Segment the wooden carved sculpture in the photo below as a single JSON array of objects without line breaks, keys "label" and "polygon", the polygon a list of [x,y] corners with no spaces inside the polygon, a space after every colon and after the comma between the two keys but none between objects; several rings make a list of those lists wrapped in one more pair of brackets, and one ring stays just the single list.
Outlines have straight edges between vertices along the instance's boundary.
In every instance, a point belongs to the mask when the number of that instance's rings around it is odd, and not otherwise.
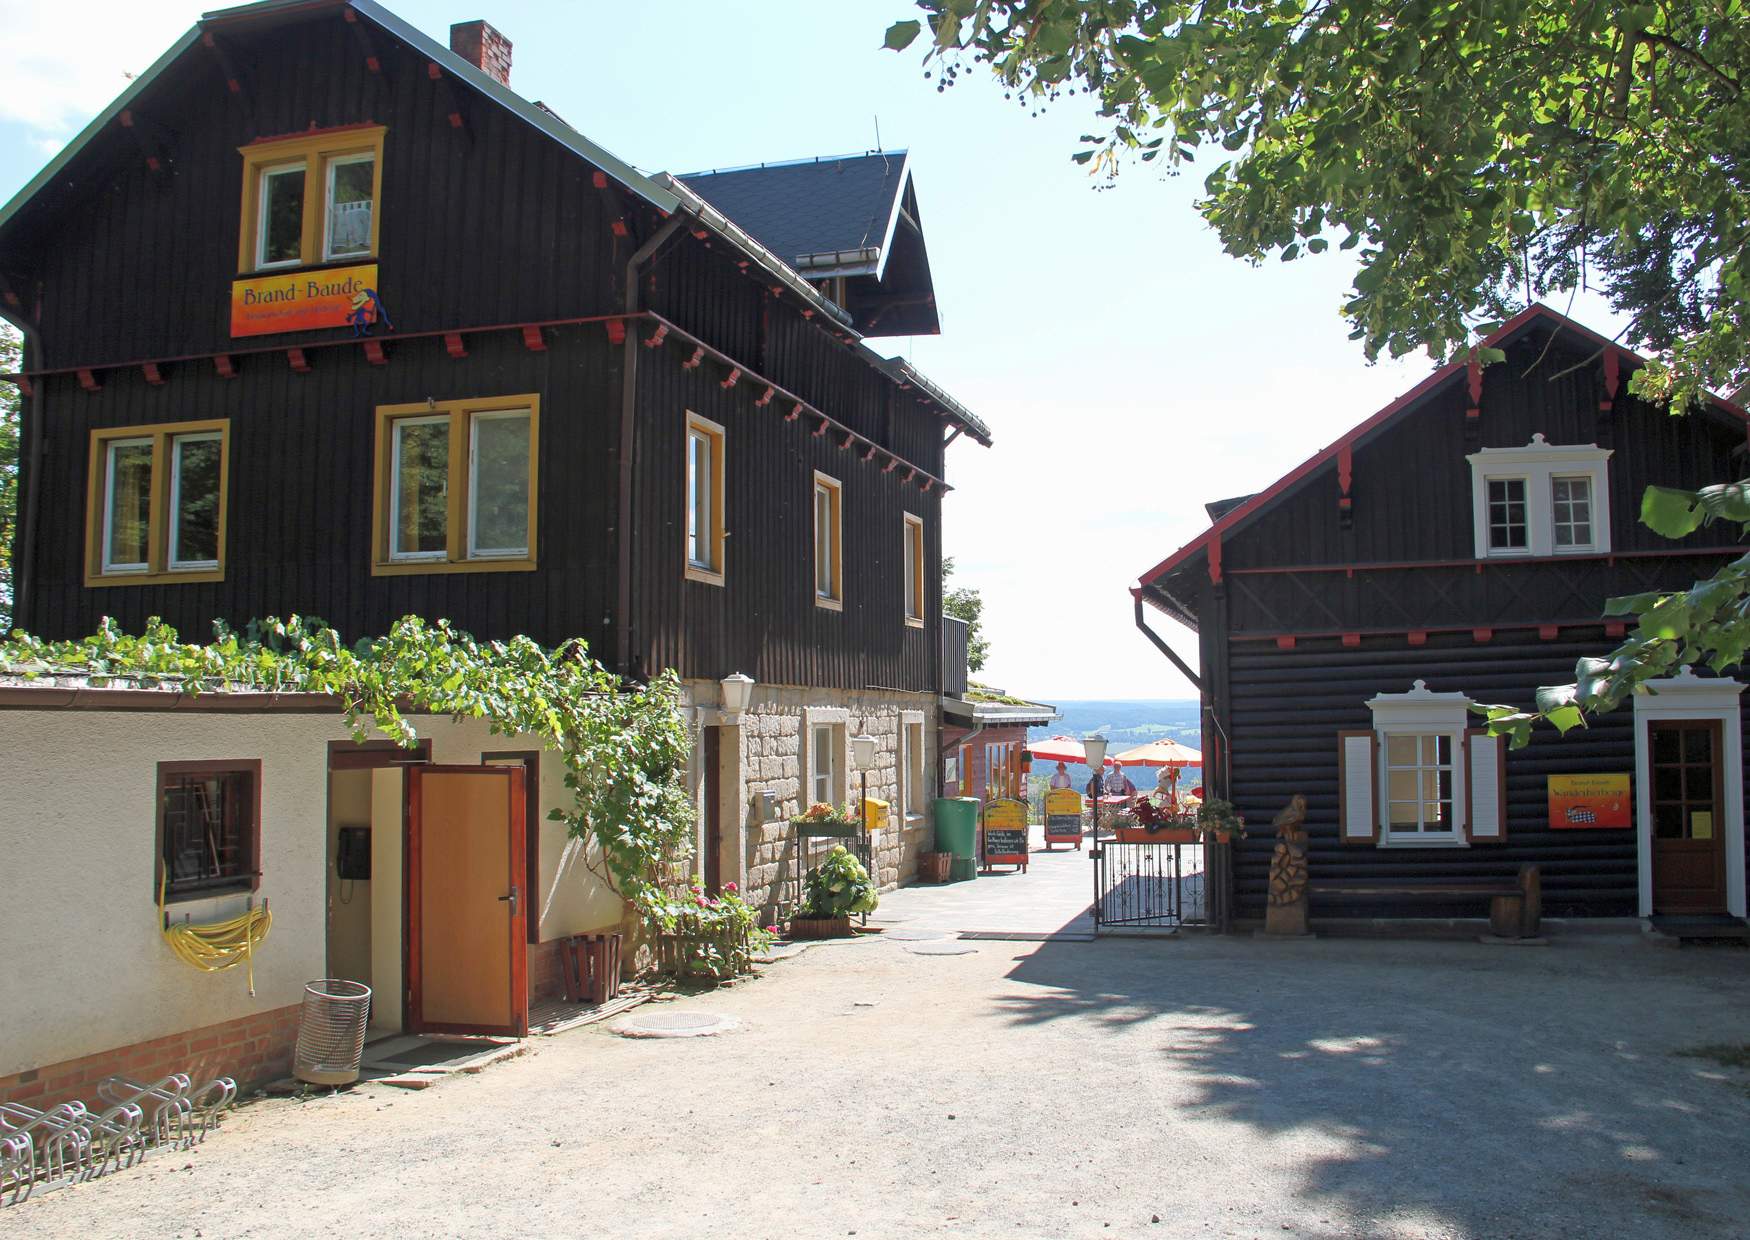
[{"label": "wooden carved sculpture", "polygon": [[1302,936],[1308,933],[1308,883],[1307,836],[1303,826],[1306,816],[1305,797],[1297,793],[1285,808],[1274,817],[1273,824],[1276,828],[1277,841],[1270,864],[1265,930],[1266,934]]}]

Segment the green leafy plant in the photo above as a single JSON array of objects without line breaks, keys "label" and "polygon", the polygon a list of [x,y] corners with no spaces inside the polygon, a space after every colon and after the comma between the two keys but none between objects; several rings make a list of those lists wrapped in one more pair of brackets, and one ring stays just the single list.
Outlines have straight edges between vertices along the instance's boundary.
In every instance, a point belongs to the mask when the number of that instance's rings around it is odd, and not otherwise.
[{"label": "green leafy plant", "polygon": [[549,812],[572,836],[585,841],[584,863],[647,922],[659,926],[669,910],[662,876],[690,847],[694,812],[684,776],[690,745],[674,672],[664,672],[645,686],[624,681],[593,659],[580,639],[549,650],[524,637],[483,643],[443,622],[404,617],[384,636],[346,645],[336,631],[317,620],[295,617],[254,621],[242,635],[217,623],[214,642],[202,645],[183,642],[175,630],[154,617],[139,638],[128,635],[107,618],[95,635],[80,640],[49,642],[16,630],[0,643],[0,673],[32,679],[80,676],[94,686],[176,689],[191,695],[236,690],[329,694],[356,737],[364,740],[372,726],[409,748],[418,740],[407,714],[427,713],[485,720],[494,734],[536,736],[560,754],[573,804]]},{"label": "green leafy plant", "polygon": [[726,883],[718,895],[707,894],[697,877],[685,891],[671,894],[664,902],[657,919],[668,946],[664,952],[663,966],[676,973],[723,979],[751,971],[754,956],[768,948],[774,937],[771,931],[759,926],[756,911],[741,898],[736,883]]},{"label": "green leafy plant", "polygon": [[878,905],[878,894],[867,870],[859,859],[842,846],[835,846],[820,863],[809,871],[804,884],[805,894],[802,916],[812,918],[832,918],[873,911]]},{"label": "green leafy plant", "polygon": [[794,826],[856,826],[857,820],[850,806],[836,807],[826,802],[813,802],[803,813],[793,816],[790,820]]},{"label": "green leafy plant", "polygon": [[1196,813],[1196,828],[1204,838],[1219,834],[1228,834],[1235,838],[1244,838],[1246,834],[1246,820],[1236,812],[1235,807],[1224,799],[1212,797],[1202,802]]}]

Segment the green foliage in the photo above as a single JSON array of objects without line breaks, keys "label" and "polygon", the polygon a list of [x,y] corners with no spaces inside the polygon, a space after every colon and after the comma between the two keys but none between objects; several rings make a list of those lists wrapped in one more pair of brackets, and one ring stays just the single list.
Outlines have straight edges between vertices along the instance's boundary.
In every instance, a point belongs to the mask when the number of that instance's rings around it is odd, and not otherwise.
[{"label": "green foliage", "polygon": [[1705,386],[1732,391],[1750,378],[1750,179],[1750,17],[1741,0],[1685,0],[1635,5],[1546,0],[1420,0],[1386,10],[1360,0],[918,0],[925,19],[890,27],[884,45],[903,50],[929,29],[926,66],[951,87],[964,61],[988,65],[1010,96],[1035,113],[1066,94],[1091,96],[1105,125],[1072,158],[1111,177],[1130,159],[1177,169],[1202,159],[1208,168],[1199,208],[1230,253],[1254,262],[1354,249],[1361,266],[1345,311],[1370,356],[1424,348],[1440,359],[1456,355],[1479,330],[1533,298],[1582,285],[1602,290],[1631,320],[1628,343],[1660,356],[1630,382],[1635,393],[1685,409]]},{"label": "green foliage", "polygon": [[663,901],[654,920],[673,945],[664,962],[666,967],[677,973],[723,979],[752,971],[753,956],[769,948],[774,936],[769,929],[759,927],[755,910],[740,897],[736,883],[727,883],[718,895],[707,895],[697,876],[687,890]]},{"label": "green foliage", "polygon": [[942,563],[943,591],[943,611],[945,615],[964,621],[968,627],[967,653],[968,672],[980,672],[987,662],[990,648],[988,639],[983,635],[982,624],[983,601],[978,589],[963,587],[950,589],[947,583],[954,570],[953,557],[944,557]]},{"label": "green foliage", "polygon": [[1246,821],[1229,801],[1211,796],[1199,805],[1196,817],[1198,831],[1202,835],[1228,834],[1235,838],[1244,838],[1246,834]]},{"label": "green foliage", "polygon": [[30,678],[84,676],[94,685],[176,688],[189,694],[240,689],[331,694],[356,737],[363,740],[373,726],[407,747],[418,739],[406,715],[428,713],[486,720],[495,734],[536,736],[560,753],[573,804],[550,812],[573,836],[594,845],[583,850],[586,863],[651,924],[669,916],[669,902],[660,885],[664,869],[691,847],[693,810],[684,775],[690,746],[674,673],[664,672],[645,687],[623,681],[594,660],[580,639],[549,651],[525,637],[482,643],[442,622],[403,617],[387,635],[346,646],[337,632],[315,619],[257,620],[241,636],[220,623],[210,644],[183,643],[174,629],[154,617],[139,638],[127,635],[107,619],[95,635],[78,641],[47,642],[16,630],[0,643],[0,673]]},{"label": "green foliage", "polygon": [[878,893],[866,869],[859,859],[842,846],[835,846],[821,863],[810,870],[805,879],[804,905],[800,916],[812,918],[829,918],[873,911],[878,906]]},{"label": "green foliage", "polygon": [[[14,542],[16,537],[19,466],[20,397],[18,388],[13,384],[0,382],[0,635],[11,629],[14,594]],[[0,372],[12,372],[21,368],[21,342],[15,331],[0,323]]]}]

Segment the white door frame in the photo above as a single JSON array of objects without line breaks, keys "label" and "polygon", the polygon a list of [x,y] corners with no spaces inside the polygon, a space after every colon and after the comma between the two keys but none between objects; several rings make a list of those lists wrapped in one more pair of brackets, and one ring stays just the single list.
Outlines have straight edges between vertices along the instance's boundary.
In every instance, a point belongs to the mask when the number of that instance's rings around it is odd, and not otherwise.
[{"label": "white door frame", "polygon": [[1716,720],[1722,723],[1722,780],[1725,801],[1720,828],[1724,833],[1727,911],[1733,916],[1746,918],[1745,826],[1743,776],[1744,759],[1739,700],[1746,686],[1731,679],[1697,677],[1685,666],[1676,677],[1647,681],[1650,694],[1637,694],[1633,699],[1639,893],[1639,916],[1648,918],[1653,913],[1652,830],[1650,759],[1647,742],[1648,724],[1656,720]]}]

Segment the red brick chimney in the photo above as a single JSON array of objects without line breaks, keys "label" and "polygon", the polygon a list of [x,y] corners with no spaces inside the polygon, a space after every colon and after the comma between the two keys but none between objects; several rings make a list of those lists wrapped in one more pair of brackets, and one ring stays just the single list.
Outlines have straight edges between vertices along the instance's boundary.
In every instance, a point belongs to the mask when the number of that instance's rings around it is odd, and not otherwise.
[{"label": "red brick chimney", "polygon": [[450,30],[450,47],[452,51],[508,87],[512,63],[512,44],[505,36],[482,19],[468,22],[453,24]]}]

